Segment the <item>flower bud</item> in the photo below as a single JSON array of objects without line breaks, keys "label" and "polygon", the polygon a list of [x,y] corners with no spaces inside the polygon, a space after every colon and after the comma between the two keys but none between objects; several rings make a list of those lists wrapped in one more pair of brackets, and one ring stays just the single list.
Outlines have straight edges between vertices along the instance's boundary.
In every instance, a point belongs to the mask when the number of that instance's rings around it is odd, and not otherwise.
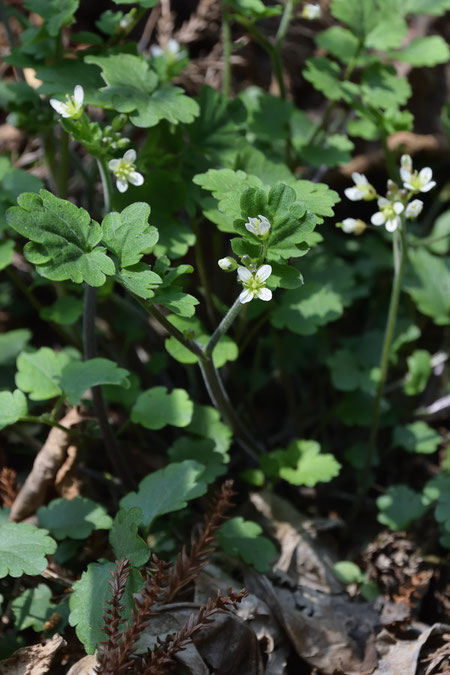
[{"label": "flower bud", "polygon": [[230,271],[234,271],[237,267],[237,263],[233,258],[229,256],[218,260],[218,264],[221,269],[228,272]]}]

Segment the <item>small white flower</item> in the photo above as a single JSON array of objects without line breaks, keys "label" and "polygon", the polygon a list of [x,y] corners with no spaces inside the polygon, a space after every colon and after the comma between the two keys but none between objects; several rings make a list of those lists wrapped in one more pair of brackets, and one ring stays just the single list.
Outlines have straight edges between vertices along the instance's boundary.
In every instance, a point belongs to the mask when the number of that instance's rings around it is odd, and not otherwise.
[{"label": "small white flower", "polygon": [[308,3],[304,5],[302,9],[301,16],[309,20],[315,20],[321,17],[321,10],[320,6]]},{"label": "small white flower", "polygon": [[244,224],[247,230],[256,236],[265,238],[271,228],[271,225],[268,219],[265,216],[260,215],[256,218],[249,218],[247,223]]},{"label": "small white flower", "polygon": [[352,176],[355,186],[345,189],[345,196],[352,201],[358,201],[362,200],[369,201],[375,199],[376,195],[376,191],[368,181],[365,175],[353,171]]},{"label": "small white flower", "polygon": [[404,185],[404,187],[416,193],[421,192],[427,192],[433,188],[436,184],[436,182],[432,180],[432,168],[426,167],[419,172],[402,168],[400,172]]},{"label": "small white flower", "polygon": [[271,274],[272,272],[272,267],[266,263],[253,272],[244,267],[238,267],[238,279],[242,282],[244,289],[240,294],[239,299],[242,304],[249,302],[256,297],[264,301],[268,301],[272,299],[272,294],[271,290],[265,287],[265,283]]},{"label": "small white flower", "polygon": [[400,162],[401,166],[401,171],[405,171],[412,172],[413,165],[411,156],[406,154],[402,154]]},{"label": "small white flower", "polygon": [[158,45],[154,45],[150,47],[150,52],[153,57],[158,57],[165,54],[173,59],[174,57],[177,58],[181,50],[180,44],[174,39],[169,39],[164,49]]},{"label": "small white flower", "polygon": [[380,211],[372,215],[371,220],[373,225],[379,226],[384,224],[387,231],[394,232],[399,227],[401,220],[399,216],[404,210],[404,205],[400,202],[392,202],[381,196],[378,200],[378,204]]},{"label": "small white flower", "polygon": [[236,269],[237,265],[236,261],[231,257],[224,257],[226,258],[219,259],[218,262],[219,267],[224,271],[231,271],[235,269]]},{"label": "small white flower", "polygon": [[350,234],[355,233],[353,234],[359,235],[363,233],[367,226],[362,220],[358,219],[350,218],[345,218],[339,225],[345,233]]},{"label": "small white flower", "polygon": [[422,211],[423,207],[423,203],[421,200],[415,199],[408,204],[405,212],[406,218],[411,219],[415,219],[419,216]]},{"label": "small white flower", "polygon": [[66,95],[66,101],[65,103],[53,98],[49,101],[53,109],[64,118],[79,118],[82,112],[84,97],[84,91],[81,85],[75,85],[73,96]]},{"label": "small white flower", "polygon": [[123,193],[128,189],[128,183],[137,186],[143,185],[144,179],[143,175],[136,171],[135,168],[136,153],[132,148],[131,150],[126,151],[123,158],[110,160],[109,165],[109,169],[113,172],[116,177],[116,184],[119,191]]}]

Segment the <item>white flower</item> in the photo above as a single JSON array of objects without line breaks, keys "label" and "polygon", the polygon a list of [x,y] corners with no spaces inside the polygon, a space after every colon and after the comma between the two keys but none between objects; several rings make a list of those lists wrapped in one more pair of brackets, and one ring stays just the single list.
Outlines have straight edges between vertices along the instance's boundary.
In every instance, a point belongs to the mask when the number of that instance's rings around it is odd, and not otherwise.
[{"label": "white flower", "polygon": [[[400,173],[403,171],[412,172],[413,165],[412,162],[410,155],[405,154],[401,156],[400,165],[401,163],[401,168]],[[403,180],[403,175],[402,178]]]},{"label": "white flower", "polygon": [[271,228],[271,225],[268,219],[265,216],[260,215],[256,218],[249,218],[247,223],[244,224],[247,230],[256,236],[265,238]]},{"label": "white flower", "polygon": [[272,296],[272,292],[265,287],[265,283],[271,274],[272,272],[272,267],[266,263],[253,272],[244,267],[238,267],[238,279],[242,282],[244,289],[240,294],[239,299],[242,304],[249,302],[256,297],[262,300],[267,301],[271,300]]},{"label": "white flower", "polygon": [[308,3],[304,5],[302,9],[301,16],[309,20],[314,20],[320,18],[321,14],[321,10],[320,6]]},{"label": "white flower", "polygon": [[400,202],[392,202],[381,196],[378,200],[378,204],[380,211],[372,215],[371,220],[373,225],[379,226],[384,224],[387,231],[392,232],[398,228],[401,222],[399,215],[404,211],[404,205]]},{"label": "white flower", "polygon": [[376,193],[374,188],[368,181],[365,175],[353,171],[352,176],[355,186],[345,189],[345,195],[352,201],[358,201],[362,200],[369,201],[376,197]]},{"label": "white flower", "polygon": [[350,218],[345,218],[339,225],[345,233],[349,234],[353,233],[359,235],[363,233],[367,226],[362,220],[358,219]]},{"label": "white flower", "polygon": [[218,262],[219,267],[224,271],[231,271],[235,269],[236,269],[237,265],[236,261],[231,257],[224,257],[226,258],[219,259]]},{"label": "white flower", "polygon": [[423,207],[423,203],[421,200],[415,199],[408,204],[405,212],[406,218],[411,219],[415,219],[419,216],[422,211]]},{"label": "white flower", "polygon": [[411,166],[411,170],[402,167],[400,172],[404,187],[416,193],[419,192],[427,192],[433,188],[436,184],[436,182],[432,180],[432,169],[428,167],[423,168],[419,173],[416,171],[412,172],[412,164]]},{"label": "white flower", "polygon": [[60,114],[64,118],[73,118],[77,119],[82,113],[84,97],[84,91],[81,85],[75,85],[73,96],[66,95],[66,102],[64,103],[56,99],[50,99],[50,104],[56,112]]},{"label": "white flower", "polygon": [[173,58],[178,56],[181,50],[180,44],[174,39],[169,39],[164,49],[158,45],[154,45],[150,47],[150,52],[153,57],[158,57],[165,54]]},{"label": "white flower", "polygon": [[137,186],[143,185],[144,177],[135,170],[136,153],[132,148],[124,153],[124,157],[120,159],[114,159],[109,162],[109,169],[113,172],[116,177],[116,184],[119,191],[123,193],[128,189],[128,183]]}]

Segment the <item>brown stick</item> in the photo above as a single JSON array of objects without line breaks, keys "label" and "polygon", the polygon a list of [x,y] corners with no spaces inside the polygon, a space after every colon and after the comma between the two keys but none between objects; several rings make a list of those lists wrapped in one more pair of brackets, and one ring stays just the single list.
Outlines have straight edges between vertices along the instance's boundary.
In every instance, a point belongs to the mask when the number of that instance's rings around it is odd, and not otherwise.
[{"label": "brown stick", "polygon": [[[44,503],[48,489],[54,482],[56,475],[66,458],[68,448],[72,442],[66,433],[58,428],[51,428],[46,441],[36,457],[31,471],[17,496],[11,509],[10,521],[19,522],[34,514],[39,506]],[[61,420],[61,424],[68,428],[72,427],[83,420],[76,408],[72,408],[65,417]]]}]

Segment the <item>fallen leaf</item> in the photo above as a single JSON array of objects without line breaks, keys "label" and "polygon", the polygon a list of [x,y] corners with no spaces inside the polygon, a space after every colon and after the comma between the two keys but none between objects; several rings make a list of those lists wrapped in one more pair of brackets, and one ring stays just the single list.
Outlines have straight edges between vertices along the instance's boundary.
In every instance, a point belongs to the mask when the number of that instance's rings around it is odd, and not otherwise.
[{"label": "fallen leaf", "polygon": [[0,663],[0,675],[44,675],[50,671],[50,667],[57,651],[67,643],[61,635],[55,634],[52,639],[43,644],[38,644],[22,648],[14,652],[11,657]]}]

